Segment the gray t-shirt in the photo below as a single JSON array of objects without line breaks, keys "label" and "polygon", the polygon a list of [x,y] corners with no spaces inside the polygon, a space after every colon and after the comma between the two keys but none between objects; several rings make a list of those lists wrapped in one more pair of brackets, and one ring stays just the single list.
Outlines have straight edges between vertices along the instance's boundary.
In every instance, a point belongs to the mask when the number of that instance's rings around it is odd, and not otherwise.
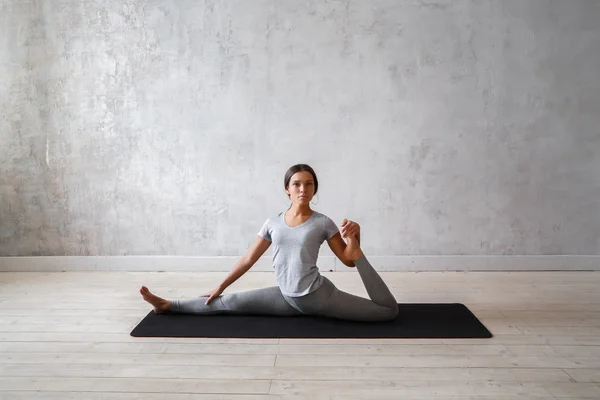
[{"label": "gray t-shirt", "polygon": [[264,224],[258,234],[260,236],[273,244],[273,264],[278,284],[283,295],[291,297],[299,297],[317,290],[324,283],[316,264],[320,247],[324,241],[329,239],[339,231],[333,220],[323,214],[313,211],[311,217],[301,225],[290,227],[285,221],[283,212],[274,217],[269,218]]}]

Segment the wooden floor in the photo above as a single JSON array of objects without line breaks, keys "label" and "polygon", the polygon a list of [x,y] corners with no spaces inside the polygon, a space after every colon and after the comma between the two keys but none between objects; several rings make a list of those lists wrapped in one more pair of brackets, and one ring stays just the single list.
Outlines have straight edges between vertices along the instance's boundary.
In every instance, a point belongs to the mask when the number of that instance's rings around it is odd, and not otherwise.
[{"label": "wooden floor", "polygon": [[[0,399],[120,399],[174,400],[187,399],[425,399],[600,399],[600,272],[382,273],[399,302],[461,302],[468,306],[495,336],[491,339],[462,340],[283,340],[157,339],[131,338],[129,333],[149,310],[137,292],[142,283],[160,295],[170,298],[196,296],[213,287],[225,274],[219,273],[172,273],[68,272],[64,273],[0,273]],[[325,273],[340,289],[366,296],[357,272]],[[275,284],[272,274],[256,272],[247,274],[228,291],[235,291]]]}]

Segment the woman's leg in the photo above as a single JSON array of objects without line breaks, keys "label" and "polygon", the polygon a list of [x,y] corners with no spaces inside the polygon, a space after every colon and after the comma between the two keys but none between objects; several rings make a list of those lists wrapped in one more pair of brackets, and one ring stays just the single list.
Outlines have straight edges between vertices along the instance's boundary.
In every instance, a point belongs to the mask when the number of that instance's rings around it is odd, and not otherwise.
[{"label": "woman's leg", "polygon": [[357,269],[369,296],[373,302],[384,307],[397,311],[398,305],[396,300],[379,274],[375,270],[364,255],[362,257],[354,261],[354,263]]},{"label": "woman's leg", "polygon": [[397,302],[382,279],[364,256],[354,262],[371,300],[338,290],[333,283],[327,279],[321,288],[306,296],[295,298],[285,298],[291,303],[295,305],[305,313],[355,321],[386,321],[395,319],[398,314],[398,307]]},{"label": "woman's leg", "polygon": [[265,288],[236,293],[222,295],[212,300],[210,304],[206,305],[206,297],[183,300],[175,300],[169,301],[159,298],[143,288],[141,292],[145,300],[155,306],[155,312],[158,304],[158,312],[165,312],[197,314],[207,315],[226,314],[246,314],[286,316],[301,315],[301,313],[295,309],[286,302],[278,287]]}]

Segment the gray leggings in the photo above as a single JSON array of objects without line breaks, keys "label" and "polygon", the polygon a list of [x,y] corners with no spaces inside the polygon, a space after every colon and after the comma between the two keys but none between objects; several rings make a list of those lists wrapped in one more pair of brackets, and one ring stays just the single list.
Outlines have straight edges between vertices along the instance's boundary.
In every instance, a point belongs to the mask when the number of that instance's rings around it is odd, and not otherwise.
[{"label": "gray leggings", "polygon": [[384,282],[364,256],[354,262],[371,300],[340,291],[334,285],[330,280],[325,277],[323,285],[315,291],[300,297],[285,297],[277,286],[223,295],[216,298],[208,305],[205,304],[207,298],[198,298],[186,300],[175,300],[171,302],[170,312],[210,315],[221,314],[255,314],[285,316],[295,316],[304,314],[322,316],[355,321],[383,321],[395,319],[398,313],[398,307],[397,302]]}]

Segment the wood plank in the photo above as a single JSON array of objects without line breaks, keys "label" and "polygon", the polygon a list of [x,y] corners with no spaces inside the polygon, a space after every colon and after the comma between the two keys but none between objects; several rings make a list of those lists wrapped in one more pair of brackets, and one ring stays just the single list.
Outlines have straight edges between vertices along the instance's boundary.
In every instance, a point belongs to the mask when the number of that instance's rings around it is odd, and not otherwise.
[{"label": "wood plank", "polygon": [[282,367],[264,366],[260,368],[253,366],[206,366],[188,365],[184,366],[138,365],[88,364],[83,369],[81,365],[45,363],[47,364],[0,364],[0,376],[11,377],[77,377],[148,378],[213,379],[248,379],[313,380],[317,377],[322,380],[411,380],[430,381],[434,376],[437,381],[485,382],[489,381],[508,382],[568,382],[573,379],[562,369],[542,368],[439,368],[435,367],[413,368],[342,367]]},{"label": "wood plank", "polygon": [[398,344],[423,345],[436,344],[472,344],[480,346],[489,345],[588,345],[596,346],[600,345],[600,337],[590,336],[555,336],[514,334],[498,334],[489,339],[284,339],[248,339],[226,338],[142,338],[132,337],[128,334],[118,333],[97,333],[93,332],[83,333],[24,332],[0,332],[0,342],[94,342],[117,343],[171,343],[175,344],[188,343],[216,344],[227,343],[265,344],[326,345],[330,346],[339,345],[375,345]]},{"label": "wood plank", "polygon": [[[0,391],[2,400],[110,400],[166,400],[164,399],[173,400],[298,400],[302,398],[298,396],[269,395],[251,394],[253,395],[225,394],[179,393],[169,393],[165,392],[155,393],[138,392],[120,393],[116,392],[60,391],[45,392],[44,391]],[[329,400],[329,396],[316,396],[313,400]]]},{"label": "wood plank", "polygon": [[578,369],[564,369],[565,373],[567,373],[573,380],[577,382],[600,383],[600,369],[576,368]]},{"label": "wood plank", "polygon": [[600,319],[594,318],[566,318],[562,317],[558,318],[528,318],[525,317],[521,318],[508,318],[501,320],[510,326],[527,327],[600,327]]},{"label": "wood plank", "polygon": [[98,392],[122,392],[155,393],[159,392],[174,393],[197,393],[268,394],[271,382],[266,380],[195,379],[134,378],[80,378],[64,377],[60,379],[41,377],[0,377],[0,388],[11,391],[26,390]]},{"label": "wood plank", "polygon": [[[0,342],[0,353],[101,353],[140,354],[270,354],[359,355],[411,356],[422,355],[462,355],[466,356],[495,355],[559,355],[560,350],[568,355],[587,355],[583,348],[594,348],[600,353],[600,347],[584,346],[554,346],[506,345],[446,344],[424,344],[417,346],[406,344],[379,344],[375,345],[365,344],[361,346],[340,344],[335,346],[325,345],[275,344],[191,344],[171,343],[167,344],[157,343],[112,343],[80,342],[70,343],[58,342],[50,344],[46,342]],[[576,351],[576,347],[582,350]]]},{"label": "wood plank", "polygon": [[596,357],[600,357],[600,346],[580,346],[558,345],[551,346],[546,346],[544,347],[546,354],[550,355],[567,356],[579,356]]},{"label": "wood plank", "polygon": [[567,320],[574,319],[579,319],[583,320],[588,319],[600,319],[600,311],[571,311],[567,312],[563,311],[546,311],[524,310],[503,310],[498,312],[506,318],[510,319],[511,321],[517,319],[517,320],[525,318],[535,320],[542,319],[560,319],[558,320],[567,319]]},{"label": "wood plank", "polygon": [[249,339],[227,338],[173,338],[133,337],[128,334],[118,333],[97,333],[93,332],[83,333],[61,333],[39,332],[0,332],[0,342],[93,342],[116,343],[203,343],[207,344],[236,343],[261,344],[278,344],[280,339],[275,338],[269,339]]},{"label": "wood plank", "polygon": [[0,342],[0,353],[16,353],[20,354],[35,353],[53,353],[72,354],[85,353],[90,355],[99,353],[104,354],[116,353],[121,354],[143,354],[147,355],[158,354],[184,354],[205,355],[209,354],[258,355],[276,355],[279,350],[279,345],[275,344],[172,344],[146,343],[98,343],[90,342],[68,343],[61,342],[57,343],[13,342]]},{"label": "wood plank", "polygon": [[46,316],[50,315],[54,317],[73,317],[77,316],[86,317],[91,315],[95,317],[112,317],[116,316],[123,317],[136,317],[141,320],[149,311],[146,307],[142,308],[134,309],[120,309],[118,313],[111,309],[97,309],[90,313],[90,310],[70,309],[55,309],[51,308],[27,309],[6,309],[2,310],[2,317],[13,316]]},{"label": "wood plank", "polygon": [[346,395],[362,396],[372,398],[381,395],[394,395],[398,398],[407,397],[422,397],[429,396],[433,397],[439,394],[451,394],[455,396],[479,396],[483,398],[490,396],[496,396],[511,397],[521,395],[525,392],[532,398],[546,398],[552,396],[542,384],[535,383],[481,382],[458,383],[444,382],[411,382],[395,380],[391,381],[370,381],[366,380],[344,381],[324,381],[320,380],[304,381],[274,380],[272,384],[270,393],[279,394],[289,394],[310,396],[322,393],[334,393],[339,396]]},{"label": "wood plank", "polygon": [[365,367],[411,367],[415,368],[435,365],[439,367],[452,368],[507,368],[511,367],[520,368],[600,368],[600,359],[596,357],[577,357],[541,356],[432,356],[410,356],[406,357],[386,356],[356,356],[332,355],[327,357],[317,358],[311,355],[277,355],[276,366],[341,366],[349,365]]},{"label": "wood plank", "polygon": [[101,353],[0,353],[0,363],[15,364],[47,363],[62,364],[102,364],[106,363],[124,365],[177,365],[181,366],[188,365],[227,365],[234,366],[238,365],[261,366],[273,366],[275,362],[275,355],[245,355],[209,354],[205,355],[189,354],[125,354]]},{"label": "wood plank", "polygon": [[485,345],[585,345],[596,346],[600,345],[600,337],[590,336],[555,336],[512,334],[498,334],[489,339],[285,339],[279,339],[275,338],[267,339],[209,338],[144,338],[132,337],[127,334],[119,333],[63,333],[41,332],[0,332],[0,342],[93,342],[116,343],[171,343],[175,344],[188,343],[216,344],[227,343],[268,344],[323,345],[331,346],[340,345],[373,345],[402,344],[419,345],[442,344],[454,345],[459,344],[484,346]]},{"label": "wood plank", "polygon": [[109,317],[105,316],[55,316],[0,316],[0,325],[60,325],[58,326],[75,324],[80,325],[111,325],[115,324],[126,325],[137,324],[142,320],[145,315],[140,315],[131,317],[123,316],[113,316]]},{"label": "wood plank", "polygon": [[600,336],[600,327],[587,327],[583,326],[579,327],[540,327],[522,326],[518,326],[518,329],[526,335],[545,335],[568,336],[570,335],[575,336],[593,336],[597,337]]},{"label": "wood plank", "polygon": [[31,333],[49,332],[54,333],[112,333],[129,334],[138,323],[131,323],[129,324],[111,324],[89,325],[77,325],[65,324],[57,325],[27,324],[0,325],[0,333],[14,333],[18,332]]},{"label": "wood plank", "polygon": [[409,344],[413,345],[432,344],[446,344],[451,345],[456,344],[495,345],[499,344],[512,345],[600,345],[600,337],[588,336],[556,336],[534,335],[527,335],[521,333],[517,334],[495,334],[491,339],[281,339],[279,343],[300,344],[326,344],[331,346],[343,344],[347,345],[382,344]]},{"label": "wood plank", "polygon": [[593,399],[600,399],[600,385],[593,383],[565,382],[556,382],[552,383],[546,383],[541,385],[553,396],[557,398],[569,398],[577,397]]}]

